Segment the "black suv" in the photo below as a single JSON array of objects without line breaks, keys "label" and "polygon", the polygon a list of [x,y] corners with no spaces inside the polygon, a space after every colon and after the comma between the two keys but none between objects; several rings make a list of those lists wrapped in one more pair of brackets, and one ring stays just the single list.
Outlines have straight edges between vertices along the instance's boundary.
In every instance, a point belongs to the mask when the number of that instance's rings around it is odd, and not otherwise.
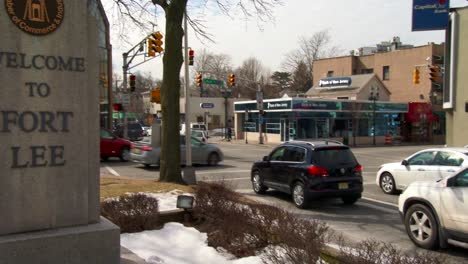
[{"label": "black suv", "polygon": [[300,208],[306,208],[310,200],[326,197],[340,197],[345,204],[353,204],[360,198],[363,190],[362,166],[357,161],[349,147],[337,141],[317,141],[311,142],[294,141],[283,143],[274,149],[269,155],[264,157],[262,161],[255,162],[252,167],[251,174],[251,178],[254,191],[259,194],[263,194],[269,188],[292,194],[295,205]]},{"label": "black suv", "polygon": [[[143,139],[145,132],[142,125],[139,123],[128,123],[127,130],[128,139],[132,141],[138,141]],[[118,136],[123,138],[124,130],[124,126],[122,125],[118,125],[114,133]]]}]

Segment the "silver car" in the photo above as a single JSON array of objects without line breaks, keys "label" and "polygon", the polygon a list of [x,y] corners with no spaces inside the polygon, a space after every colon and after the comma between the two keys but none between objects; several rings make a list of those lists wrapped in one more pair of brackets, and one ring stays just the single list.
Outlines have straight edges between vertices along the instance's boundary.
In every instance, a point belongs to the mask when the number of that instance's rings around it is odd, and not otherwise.
[{"label": "silver car", "polygon": [[[216,165],[223,160],[224,156],[222,152],[216,145],[204,143],[193,137],[191,137],[192,163],[195,164],[207,164],[212,166]],[[130,154],[132,161],[143,164],[146,168],[152,165],[160,166],[160,160],[161,148],[159,147],[153,148],[148,140],[147,141],[135,145]],[[180,140],[181,144],[180,148],[181,150],[181,163],[185,165],[186,159],[186,154],[185,137],[181,136]]]}]

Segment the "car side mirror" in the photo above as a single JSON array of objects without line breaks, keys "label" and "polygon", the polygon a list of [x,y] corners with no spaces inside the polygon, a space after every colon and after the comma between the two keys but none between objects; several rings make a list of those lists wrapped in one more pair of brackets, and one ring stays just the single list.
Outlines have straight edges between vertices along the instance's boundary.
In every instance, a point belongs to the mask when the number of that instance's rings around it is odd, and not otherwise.
[{"label": "car side mirror", "polygon": [[264,156],[263,159],[263,161],[269,161],[269,157],[268,156]]},{"label": "car side mirror", "polygon": [[401,163],[402,165],[407,166],[409,165],[409,162],[407,160],[403,160]]}]

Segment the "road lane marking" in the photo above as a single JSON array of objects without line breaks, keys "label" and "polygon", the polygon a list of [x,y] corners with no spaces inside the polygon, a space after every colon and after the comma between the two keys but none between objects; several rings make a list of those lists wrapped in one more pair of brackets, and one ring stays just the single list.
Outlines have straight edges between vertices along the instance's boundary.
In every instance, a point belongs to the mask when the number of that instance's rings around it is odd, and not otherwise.
[{"label": "road lane marking", "polygon": [[246,180],[250,180],[250,177],[243,177],[241,178],[231,178],[215,179],[200,179],[200,181],[211,182],[216,182],[229,181]]},{"label": "road lane marking", "polygon": [[362,197],[362,199],[374,202],[383,204],[397,208],[398,208],[398,205],[397,205],[393,203],[382,201],[374,199],[367,197]]},{"label": "road lane marking", "polygon": [[115,170],[114,170],[110,167],[109,166],[105,166],[105,167],[109,172],[115,176],[121,177],[120,176]]},{"label": "road lane marking", "polygon": [[250,170],[230,170],[232,171],[224,170],[220,170],[218,171],[197,171],[196,174],[198,175],[211,174],[215,174],[224,173],[222,174],[231,173],[243,173],[252,171]]}]

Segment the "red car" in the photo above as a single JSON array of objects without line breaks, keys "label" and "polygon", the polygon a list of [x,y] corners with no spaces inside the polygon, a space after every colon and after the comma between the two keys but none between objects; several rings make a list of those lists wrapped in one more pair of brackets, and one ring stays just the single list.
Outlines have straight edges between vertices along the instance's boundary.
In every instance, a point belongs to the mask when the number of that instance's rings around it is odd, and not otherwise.
[{"label": "red car", "polygon": [[101,128],[100,133],[100,155],[101,159],[105,161],[110,157],[118,157],[122,161],[128,161],[130,158],[130,150],[132,146],[131,142],[125,139],[118,137],[110,131],[104,128]]}]

